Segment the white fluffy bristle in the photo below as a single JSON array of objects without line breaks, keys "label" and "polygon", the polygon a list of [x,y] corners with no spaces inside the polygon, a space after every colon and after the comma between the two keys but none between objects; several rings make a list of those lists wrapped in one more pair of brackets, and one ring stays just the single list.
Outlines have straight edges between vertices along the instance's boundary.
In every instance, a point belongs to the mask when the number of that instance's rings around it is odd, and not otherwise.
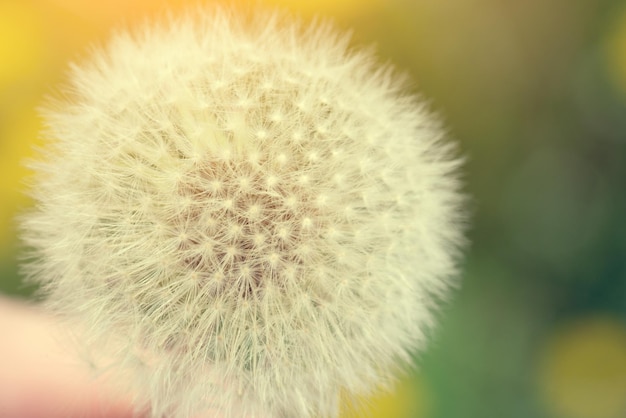
[{"label": "white fluffy bristle", "polygon": [[97,367],[118,371],[154,417],[189,417],[212,408],[227,417],[244,416],[305,417],[338,415],[339,394],[360,395],[390,382],[412,353],[422,348],[439,298],[445,297],[454,273],[461,234],[456,160],[442,142],[442,130],[418,99],[402,93],[403,85],[389,68],[375,66],[370,54],[348,50],[348,37],[340,37],[326,25],[303,26],[277,14],[260,12],[246,19],[216,7],[118,36],[88,61],[73,67],[66,97],[46,110],[48,144],[34,167],[37,173],[31,192],[37,206],[22,219],[24,242],[34,250],[28,274],[41,285],[51,308],[65,317],[80,320],[84,343]]}]

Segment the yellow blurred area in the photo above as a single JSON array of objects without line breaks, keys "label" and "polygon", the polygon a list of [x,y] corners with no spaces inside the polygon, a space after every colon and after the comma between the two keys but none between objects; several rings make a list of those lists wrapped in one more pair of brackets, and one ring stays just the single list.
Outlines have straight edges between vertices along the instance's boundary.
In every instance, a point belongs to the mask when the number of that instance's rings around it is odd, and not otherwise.
[{"label": "yellow blurred area", "polygon": [[74,0],[47,0],[52,4],[73,14],[81,19],[91,22],[96,25],[102,27],[106,27],[111,25],[116,26],[129,23],[137,18],[141,19],[145,16],[155,12],[162,12],[170,10],[175,10],[182,5],[189,4],[193,5],[201,3],[197,2],[180,0],[118,0],[96,1]]},{"label": "yellow blurred area", "polygon": [[[152,12],[158,12],[175,9],[180,6],[201,4],[199,2],[180,0],[115,0],[92,2],[81,0],[49,0],[59,6],[69,10],[86,19],[102,23],[116,20],[121,17],[125,19],[131,19]],[[259,3],[292,10],[304,15],[314,15],[321,14],[333,17],[352,16],[368,12],[384,4],[384,0],[268,0]],[[245,6],[256,2],[246,0],[235,0],[230,3]]]},{"label": "yellow blurred area", "polygon": [[4,137],[0,144],[0,176],[2,183],[0,190],[0,199],[3,203],[0,207],[0,257],[6,254],[10,247],[15,231],[13,225],[16,212],[22,207],[28,204],[28,200],[23,192],[23,183],[28,172],[23,163],[23,158],[29,155],[37,137],[40,126],[38,118],[34,107],[37,103],[30,103],[34,106],[21,109],[15,114],[13,119],[7,120],[0,131]]},{"label": "yellow blurred area", "polygon": [[39,127],[34,108],[38,102],[33,97],[44,71],[44,53],[45,47],[43,29],[45,23],[42,19],[40,11],[32,4],[27,2],[5,1],[0,4],[0,180],[0,259],[5,257],[14,237],[13,219],[19,206],[25,204],[26,199],[21,192],[21,182],[26,172],[19,162],[28,154],[36,136]]},{"label": "yellow blurred area", "polygon": [[393,392],[382,392],[365,400],[361,403],[356,405],[352,405],[348,402],[344,402],[340,418],[425,418],[430,416],[430,404],[429,393],[424,383],[414,377],[410,380],[406,379],[399,383],[395,388]]},{"label": "yellow blurred area", "polygon": [[568,325],[555,333],[545,348],[542,359],[540,373],[540,386],[546,406],[555,418],[622,418],[626,416],[626,327],[615,319],[599,317],[584,319]]},{"label": "yellow blurred area", "polygon": [[606,44],[605,52],[607,59],[608,71],[611,78],[616,87],[624,94],[626,94],[626,6],[623,6],[621,10],[616,15],[612,29],[609,34]]},{"label": "yellow blurred area", "polygon": [[7,84],[28,76],[33,76],[41,69],[42,59],[42,50],[41,33],[42,23],[39,15],[33,5],[14,2],[1,2],[0,7],[0,88],[4,88]]},{"label": "yellow blurred area", "polygon": [[314,16],[319,14],[330,17],[337,17],[354,16],[371,12],[381,7],[385,2],[385,0],[268,0],[267,4],[281,7],[296,11],[303,15]]}]

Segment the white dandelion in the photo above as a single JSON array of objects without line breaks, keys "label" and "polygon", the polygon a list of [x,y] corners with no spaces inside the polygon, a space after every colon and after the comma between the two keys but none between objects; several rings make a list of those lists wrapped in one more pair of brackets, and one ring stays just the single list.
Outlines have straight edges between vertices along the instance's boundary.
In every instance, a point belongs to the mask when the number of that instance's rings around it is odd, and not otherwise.
[{"label": "white dandelion", "polygon": [[276,13],[257,12],[245,18],[222,8],[210,8],[130,33],[120,33],[87,61],[73,67],[63,98],[51,103],[45,112],[47,144],[33,167],[36,173],[30,192],[37,205],[22,218],[23,240],[32,250],[27,273],[40,286],[50,308],[60,316],[81,324],[80,341],[94,367],[118,373],[120,383],[137,395],[138,409],[146,404],[152,417],[190,417],[211,409],[228,417],[249,416],[299,417],[338,416],[340,394],[361,395],[388,384],[423,346],[439,301],[446,296],[453,280],[462,234],[461,197],[456,173],[460,161],[452,156],[441,127],[418,98],[404,93],[405,83],[388,66],[377,67],[371,54],[349,49],[349,39],[323,23],[307,26]]}]

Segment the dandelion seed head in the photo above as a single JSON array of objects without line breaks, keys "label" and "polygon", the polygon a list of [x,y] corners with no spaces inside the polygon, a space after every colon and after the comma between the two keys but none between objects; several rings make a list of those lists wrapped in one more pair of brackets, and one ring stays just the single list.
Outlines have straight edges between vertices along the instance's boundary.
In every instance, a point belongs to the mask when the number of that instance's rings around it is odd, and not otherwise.
[{"label": "dandelion seed head", "polygon": [[459,163],[443,140],[442,128],[417,98],[406,95],[402,79],[386,67],[376,67],[370,54],[349,49],[348,39],[324,24],[306,26],[278,13],[259,12],[245,19],[226,9],[212,7],[132,32],[120,32],[88,61],[73,67],[64,99],[49,105],[45,113],[48,143],[37,163],[31,193],[38,205],[22,218],[23,238],[34,256],[26,268],[30,277],[41,285],[49,307],[62,316],[80,320],[89,352],[101,366],[118,370],[154,417],[187,417],[212,408],[227,416],[336,417],[340,393],[364,394],[393,381],[400,367],[409,363],[411,354],[423,348],[438,304],[452,284],[462,236],[459,185],[455,174]]}]

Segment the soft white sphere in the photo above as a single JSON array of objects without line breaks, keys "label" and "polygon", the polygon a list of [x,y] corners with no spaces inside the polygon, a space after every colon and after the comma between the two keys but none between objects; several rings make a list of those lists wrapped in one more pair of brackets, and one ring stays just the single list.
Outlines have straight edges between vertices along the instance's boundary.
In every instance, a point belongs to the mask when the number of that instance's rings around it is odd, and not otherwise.
[{"label": "soft white sphere", "polygon": [[74,66],[64,96],[45,110],[48,143],[41,153],[31,191],[37,205],[22,218],[23,239],[33,251],[28,273],[42,288],[51,309],[81,325],[81,338],[96,368],[116,370],[154,417],[188,417],[211,408],[227,416],[336,417],[340,393],[357,396],[389,383],[414,352],[422,348],[438,302],[448,293],[462,236],[460,202],[455,171],[459,164],[442,141],[443,131],[418,98],[403,93],[404,84],[389,67],[376,66],[370,53],[349,50],[348,39],[325,25],[302,26],[279,14],[258,12],[245,18],[224,9],[209,8],[131,33],[120,33],[85,62]]}]

